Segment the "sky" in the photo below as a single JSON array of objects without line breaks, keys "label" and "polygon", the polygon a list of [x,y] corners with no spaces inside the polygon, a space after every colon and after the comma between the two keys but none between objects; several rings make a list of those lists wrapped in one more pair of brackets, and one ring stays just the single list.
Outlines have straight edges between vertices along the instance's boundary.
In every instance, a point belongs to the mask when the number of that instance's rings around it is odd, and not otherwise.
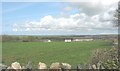
[{"label": "sky", "polygon": [[87,35],[106,34],[117,34],[117,32],[118,32],[116,27],[114,27],[114,23],[110,21],[115,17],[113,17],[114,13],[117,8],[117,4],[118,0],[89,0],[84,2],[84,1],[77,2],[77,0],[72,0],[70,1],[66,0],[62,2],[54,2],[56,1],[48,2],[38,2],[40,1],[32,2],[27,1],[25,2],[4,2],[4,0],[3,0],[2,5],[2,12],[0,12],[2,15],[2,34],[15,35]]}]

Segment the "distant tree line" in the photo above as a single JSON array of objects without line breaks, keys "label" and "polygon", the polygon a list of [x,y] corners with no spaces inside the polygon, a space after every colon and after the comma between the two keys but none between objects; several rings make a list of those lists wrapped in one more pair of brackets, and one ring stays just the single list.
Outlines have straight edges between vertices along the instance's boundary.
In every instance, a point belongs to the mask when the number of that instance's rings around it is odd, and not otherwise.
[{"label": "distant tree line", "polygon": [[106,40],[117,39],[117,35],[86,35],[82,36],[84,35],[80,36],[34,36],[20,35],[2,35],[2,42],[43,42],[49,40],[53,41],[52,42],[56,41],[54,42],[59,41],[64,41],[66,39],[72,39],[70,40],[77,39],[84,39],[88,38],[89,39],[90,38],[96,40]]},{"label": "distant tree line", "polygon": [[59,37],[55,37],[43,36],[22,36],[8,35],[2,35],[2,42],[42,42],[49,39],[49,40],[54,41],[65,41],[63,40],[66,38],[62,37],[57,36]]}]

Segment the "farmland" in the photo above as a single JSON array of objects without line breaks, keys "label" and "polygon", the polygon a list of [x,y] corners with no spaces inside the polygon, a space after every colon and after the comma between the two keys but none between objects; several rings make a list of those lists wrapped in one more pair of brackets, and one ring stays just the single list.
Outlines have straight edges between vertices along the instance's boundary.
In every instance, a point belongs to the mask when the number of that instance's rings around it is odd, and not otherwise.
[{"label": "farmland", "polygon": [[3,55],[2,53],[3,57],[3,63],[7,65],[10,65],[12,62],[17,61],[21,63],[21,65],[26,65],[28,61],[32,61],[33,67],[37,67],[39,61],[46,63],[48,66],[48,68],[50,64],[54,62],[65,62],[71,64],[73,68],[78,64],[84,64],[90,61],[92,57],[92,51],[99,48],[111,48],[111,43],[110,41],[96,40],[91,42],[91,41],[75,42],[71,42],[67,43],[63,42],[3,42],[2,45]]}]

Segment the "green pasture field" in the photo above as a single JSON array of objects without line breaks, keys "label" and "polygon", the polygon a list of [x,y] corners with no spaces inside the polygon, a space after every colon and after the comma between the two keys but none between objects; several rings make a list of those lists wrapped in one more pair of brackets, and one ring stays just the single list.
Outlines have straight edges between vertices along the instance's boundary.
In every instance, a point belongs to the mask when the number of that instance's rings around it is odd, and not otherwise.
[{"label": "green pasture field", "polygon": [[2,62],[7,65],[9,66],[12,62],[17,61],[23,66],[23,65],[25,66],[29,60],[30,61],[31,61],[34,68],[38,68],[37,67],[39,61],[42,62],[46,63],[48,66],[49,67],[51,63],[56,62],[63,62],[71,64],[73,68],[75,68],[77,64],[84,64],[90,61],[92,57],[92,51],[99,48],[111,48],[111,43],[110,41],[96,40],[97,41],[92,41],[76,42],[3,42],[2,45],[2,53],[3,57],[2,55],[3,60]]}]

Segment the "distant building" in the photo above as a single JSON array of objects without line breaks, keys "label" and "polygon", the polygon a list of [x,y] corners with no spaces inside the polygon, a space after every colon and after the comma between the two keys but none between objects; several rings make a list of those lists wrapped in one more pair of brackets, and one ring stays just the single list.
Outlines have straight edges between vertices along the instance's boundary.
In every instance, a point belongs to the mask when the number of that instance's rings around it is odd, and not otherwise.
[{"label": "distant building", "polygon": [[43,40],[43,42],[51,42],[51,40],[47,39],[49,40]]},{"label": "distant building", "polygon": [[48,40],[48,42],[51,42],[51,40]]},{"label": "distant building", "polygon": [[65,42],[71,42],[73,40],[69,39],[65,39]]},{"label": "distant building", "polygon": [[72,41],[83,41],[80,39],[75,39]]},{"label": "distant building", "polygon": [[90,41],[94,40],[89,38],[86,38],[82,39],[75,39],[72,41]]}]

